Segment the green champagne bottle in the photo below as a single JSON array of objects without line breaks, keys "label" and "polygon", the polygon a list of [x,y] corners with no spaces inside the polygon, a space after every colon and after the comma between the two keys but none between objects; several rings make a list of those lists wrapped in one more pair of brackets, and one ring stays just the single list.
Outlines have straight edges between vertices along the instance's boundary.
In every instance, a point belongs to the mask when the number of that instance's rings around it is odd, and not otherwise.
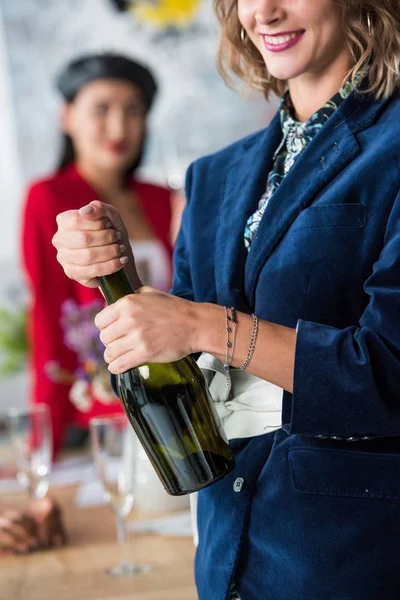
[{"label": "green champagne bottle", "polygon": [[[119,396],[127,416],[155,470],[168,493],[175,496],[191,493],[210,485],[228,474],[234,467],[234,458],[217,414],[214,408],[212,399],[201,371],[192,357],[189,356],[172,363],[148,363],[116,376]],[[100,286],[109,305],[134,291],[123,269],[111,275],[99,278]]]}]

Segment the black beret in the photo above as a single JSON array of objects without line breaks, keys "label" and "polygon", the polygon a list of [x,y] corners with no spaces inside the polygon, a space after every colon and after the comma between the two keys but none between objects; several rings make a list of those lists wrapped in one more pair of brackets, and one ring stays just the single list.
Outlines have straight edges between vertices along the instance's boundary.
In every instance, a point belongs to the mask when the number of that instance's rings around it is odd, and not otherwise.
[{"label": "black beret", "polygon": [[132,83],[141,91],[148,110],[150,109],[157,90],[157,85],[153,76],[149,69],[137,62],[124,56],[108,53],[84,56],[71,62],[67,67],[60,75],[57,80],[57,88],[67,102],[73,101],[80,90],[88,83],[100,79],[114,79],[126,81]]}]

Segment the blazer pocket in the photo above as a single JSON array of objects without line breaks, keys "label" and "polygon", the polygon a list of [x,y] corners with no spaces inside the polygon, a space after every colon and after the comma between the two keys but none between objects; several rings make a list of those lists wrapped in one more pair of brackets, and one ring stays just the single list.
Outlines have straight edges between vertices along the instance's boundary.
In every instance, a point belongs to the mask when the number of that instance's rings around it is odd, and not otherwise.
[{"label": "blazer pocket", "polygon": [[347,203],[345,204],[326,205],[316,206],[312,206],[300,212],[292,226],[292,231],[314,228],[316,229],[327,228],[342,228],[358,229],[364,227],[365,221],[365,215],[366,205],[359,203]]},{"label": "blazer pocket", "polygon": [[400,455],[388,454],[381,455],[374,453],[354,451],[341,451],[322,449],[291,449],[289,453],[289,462],[293,485],[297,491],[308,494],[377,499],[400,500]]}]

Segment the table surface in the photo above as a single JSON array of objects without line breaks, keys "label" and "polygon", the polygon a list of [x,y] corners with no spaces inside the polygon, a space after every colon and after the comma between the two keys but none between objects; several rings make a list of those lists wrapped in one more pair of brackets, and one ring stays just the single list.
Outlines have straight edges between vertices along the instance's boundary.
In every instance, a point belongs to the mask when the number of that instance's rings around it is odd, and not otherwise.
[{"label": "table surface", "polygon": [[[82,509],[74,506],[75,486],[53,489],[52,496],[62,505],[70,541],[65,548],[21,556],[0,556],[0,600],[191,600],[197,599],[193,578],[194,547],[191,538],[165,537],[140,533],[130,534],[129,545],[134,561],[152,564],[152,573],[134,578],[115,578],[105,575],[104,570],[119,562],[121,553],[116,541],[116,531],[114,517],[109,507],[103,506]],[[22,494],[2,494],[1,502],[22,504],[24,498]]]}]

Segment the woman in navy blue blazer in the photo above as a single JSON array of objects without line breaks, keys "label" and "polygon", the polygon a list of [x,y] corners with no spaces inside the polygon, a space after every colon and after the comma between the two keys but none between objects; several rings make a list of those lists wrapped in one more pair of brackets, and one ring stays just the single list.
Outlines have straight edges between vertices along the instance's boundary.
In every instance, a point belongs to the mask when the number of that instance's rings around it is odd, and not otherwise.
[{"label": "woman in navy blue blazer", "polygon": [[[283,95],[279,112],[268,128],[190,166],[187,177],[187,203],[175,254],[175,279],[171,296],[146,288],[99,313],[97,320],[112,374],[146,362],[166,362],[196,352],[236,456],[236,468],[229,476],[198,494],[199,543],[196,556],[196,582],[200,600],[357,600],[400,599],[400,166],[400,18],[398,0],[215,0],[222,31],[219,63],[244,79],[248,85]],[[89,286],[97,285],[96,277],[119,269],[123,261],[135,287],[140,287],[123,223],[114,208],[94,201],[89,207],[60,215],[54,245],[67,275]],[[121,235],[126,252],[108,241],[103,219],[109,219]]]}]

